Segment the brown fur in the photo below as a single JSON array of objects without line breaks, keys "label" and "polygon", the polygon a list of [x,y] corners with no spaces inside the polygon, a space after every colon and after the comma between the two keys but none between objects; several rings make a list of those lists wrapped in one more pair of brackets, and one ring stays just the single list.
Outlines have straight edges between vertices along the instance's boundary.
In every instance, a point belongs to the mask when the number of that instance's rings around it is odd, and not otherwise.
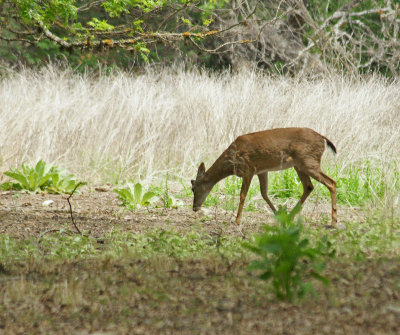
[{"label": "brown fur", "polygon": [[336,182],[321,171],[320,164],[325,148],[325,142],[336,154],[336,148],[330,140],[309,128],[278,128],[248,134],[240,136],[225,150],[208,171],[205,171],[204,163],[200,164],[196,180],[192,181],[194,196],[193,210],[199,209],[214,185],[220,180],[230,175],[236,175],[243,178],[236,224],[240,223],[244,203],[253,175],[258,174],[262,196],[274,212],[277,212],[267,195],[268,171],[275,171],[294,167],[303,185],[303,194],[298,203],[302,205],[313,189],[310,176],[323,184],[329,189],[331,195],[332,209],[332,224],[337,223],[336,196]]}]

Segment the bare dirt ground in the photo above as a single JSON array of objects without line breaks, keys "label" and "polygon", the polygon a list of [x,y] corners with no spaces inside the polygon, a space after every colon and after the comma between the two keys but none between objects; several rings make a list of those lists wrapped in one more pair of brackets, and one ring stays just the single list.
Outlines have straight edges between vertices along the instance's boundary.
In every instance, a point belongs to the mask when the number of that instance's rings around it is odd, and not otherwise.
[{"label": "bare dirt ground", "polygon": [[[85,231],[96,237],[100,237],[116,229],[134,232],[143,232],[157,228],[185,232],[190,231],[194,224],[201,225],[205,232],[211,232],[221,228],[221,222],[228,222],[232,221],[234,213],[224,211],[218,208],[205,209],[196,213],[190,209],[190,199],[185,199],[185,206],[170,209],[166,208],[143,208],[133,211],[129,211],[120,206],[115,193],[101,188],[100,192],[95,190],[74,195],[70,200],[72,207],[73,216],[80,230]],[[66,195],[40,194],[29,194],[10,192],[1,192],[0,197],[0,234],[7,234],[21,237],[26,236],[39,235],[46,231],[64,229],[75,230],[72,224],[70,210]],[[262,213],[252,213],[248,212],[246,216],[246,231],[251,232],[257,230],[261,223],[260,216],[262,216],[264,221],[272,220],[272,216],[268,212]],[[224,234],[232,235],[242,233],[235,224],[227,224],[224,230]],[[48,200],[53,202],[49,205],[42,205]]]},{"label": "bare dirt ground", "polygon": [[[150,259],[88,259],[47,264],[41,263],[0,264],[0,334],[180,334],[394,334],[400,334],[400,265],[397,259],[382,259],[359,261],[336,259],[328,265],[326,276],[331,279],[331,286],[317,285],[318,297],[311,297],[298,304],[278,302],[255,275],[247,271],[247,261],[239,259],[231,263],[223,258],[177,260],[166,257]],[[109,190],[98,188],[75,194],[71,200],[74,217],[80,229],[98,238],[116,229],[135,232],[143,232],[157,228],[185,232],[199,226],[207,233],[218,232],[226,235],[237,236],[258,231],[263,223],[273,222],[272,216],[266,209],[245,213],[241,228],[230,223],[234,215],[217,208],[211,208],[202,213],[194,213],[189,206],[191,199],[184,200],[188,206],[175,209],[152,208],[130,212],[121,208],[115,194]],[[66,195],[28,194],[1,192],[0,197],[0,233],[22,238],[37,236],[53,230],[66,229],[74,231]],[[329,203],[316,204],[311,202],[302,210],[309,223],[322,226],[321,218],[329,219]],[[340,208],[340,213],[348,219],[364,220],[358,209]],[[43,205],[48,199],[54,201],[49,205]]]},{"label": "bare dirt ground", "polygon": [[[221,233],[228,235],[240,235],[253,233],[259,231],[261,225],[275,222],[272,214],[261,199],[261,206],[255,211],[245,211],[240,228],[233,223],[236,212],[222,210],[220,206],[205,208],[196,213],[191,210],[191,198],[183,199],[184,206],[170,209],[162,208],[144,208],[133,211],[129,211],[120,206],[116,194],[106,187],[100,187],[84,191],[80,194],[74,194],[70,200],[72,208],[73,216],[80,230],[85,231],[96,237],[100,237],[116,229],[124,231],[142,232],[156,228],[186,232],[192,230],[194,225],[200,226],[207,233],[223,230]],[[66,195],[42,194],[28,194],[8,191],[0,193],[0,234],[5,234],[22,237],[26,236],[39,235],[47,231],[63,229],[75,230],[71,220],[70,210]],[[310,224],[318,226],[323,226],[330,221],[330,204],[326,202],[320,203],[314,203],[309,201],[301,212]],[[362,212],[357,208],[339,207],[339,215],[343,218],[360,221],[364,219]],[[295,200],[287,207],[292,208]],[[46,205],[46,201],[51,201],[50,205]],[[221,223],[228,223],[222,227]]]}]

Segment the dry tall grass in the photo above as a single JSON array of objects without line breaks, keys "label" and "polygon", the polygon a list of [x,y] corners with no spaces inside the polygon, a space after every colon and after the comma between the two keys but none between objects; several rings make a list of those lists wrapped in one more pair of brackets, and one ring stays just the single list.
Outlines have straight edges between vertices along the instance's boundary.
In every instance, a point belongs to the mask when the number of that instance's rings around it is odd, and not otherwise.
[{"label": "dry tall grass", "polygon": [[[152,70],[143,75],[136,76],[126,73],[120,73],[109,76],[74,76],[71,71],[49,67],[39,72],[27,71],[12,74],[0,80],[0,172],[24,162],[34,163],[39,159],[62,165],[80,176],[94,182],[104,182],[112,172],[117,178],[140,175],[150,177],[168,170],[185,177],[193,177],[200,161],[204,160],[207,166],[240,134],[274,127],[303,126],[312,128],[329,138],[338,148],[337,163],[344,168],[351,163],[377,159],[384,162],[400,159],[400,84],[376,77],[353,79],[336,77],[319,80],[293,79],[285,77],[274,78],[247,71],[236,74],[214,74],[167,69],[160,72]],[[333,155],[325,155],[326,159],[331,160]]]}]

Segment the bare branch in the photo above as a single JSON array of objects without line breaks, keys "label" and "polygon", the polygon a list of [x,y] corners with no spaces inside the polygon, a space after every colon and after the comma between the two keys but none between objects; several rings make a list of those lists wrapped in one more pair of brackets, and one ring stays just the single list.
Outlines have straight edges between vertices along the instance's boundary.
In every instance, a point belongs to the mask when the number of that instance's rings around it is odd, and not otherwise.
[{"label": "bare branch", "polygon": [[77,226],[73,216],[72,207],[70,201],[70,200],[72,197],[77,188],[86,183],[80,182],[79,182],[72,191],[67,199],[67,201],[69,205],[70,214],[71,220],[75,228],[80,235],[82,235],[81,231],[79,230],[78,226]]},{"label": "bare branch", "polygon": [[57,36],[55,35],[48,29],[46,27],[41,21],[37,21],[43,32],[46,36],[47,38],[66,48],[70,48],[71,46],[71,44],[63,40]]},{"label": "bare branch", "polygon": [[103,3],[105,1],[99,0],[101,1],[90,1],[87,3],[79,7],[78,7],[77,11],[80,12],[87,11],[94,7],[95,7]]},{"label": "bare branch", "polygon": [[167,22],[173,17],[177,15],[180,12],[187,8],[188,4],[187,3],[183,6],[182,6],[171,13],[163,20],[162,21],[158,26],[157,31],[162,29],[161,28],[165,25],[164,24]]}]

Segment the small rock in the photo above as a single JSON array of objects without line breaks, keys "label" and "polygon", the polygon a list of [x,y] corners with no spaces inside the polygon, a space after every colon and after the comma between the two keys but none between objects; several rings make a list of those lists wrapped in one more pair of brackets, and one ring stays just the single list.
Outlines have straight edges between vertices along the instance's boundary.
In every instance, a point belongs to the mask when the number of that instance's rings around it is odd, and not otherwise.
[{"label": "small rock", "polygon": [[386,308],[387,311],[392,312],[399,313],[400,315],[400,305],[388,305]]},{"label": "small rock", "polygon": [[199,214],[203,215],[204,216],[208,216],[212,215],[212,211],[210,209],[206,208],[202,208],[199,210]]},{"label": "small rock", "polygon": [[95,187],[95,191],[100,192],[108,192],[108,189],[104,187]]},{"label": "small rock", "polygon": [[42,204],[42,206],[46,207],[50,206],[55,202],[52,200],[45,200]]}]

